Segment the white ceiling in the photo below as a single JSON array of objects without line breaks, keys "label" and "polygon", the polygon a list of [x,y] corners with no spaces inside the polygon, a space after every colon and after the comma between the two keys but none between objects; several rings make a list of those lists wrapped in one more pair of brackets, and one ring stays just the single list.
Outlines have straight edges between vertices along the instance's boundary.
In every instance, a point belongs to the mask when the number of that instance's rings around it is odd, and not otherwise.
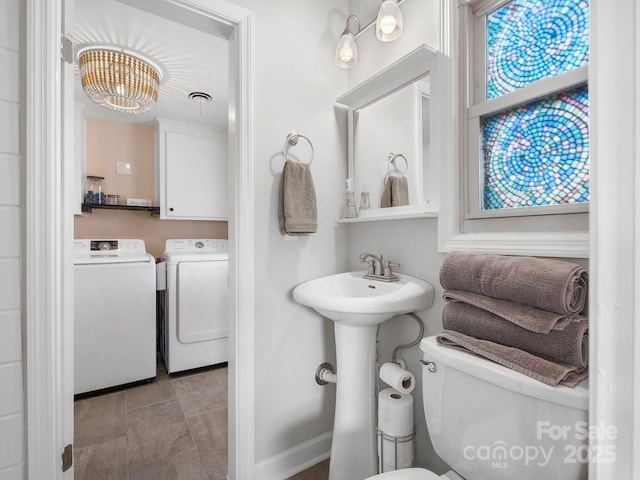
[{"label": "white ceiling", "polygon": [[[118,113],[97,105],[88,98],[81,88],[79,69],[75,64],[75,101],[85,105],[86,116],[135,123],[148,123],[158,117],[226,128],[228,116],[228,42],[225,36],[225,27],[210,19],[181,17],[171,10],[170,4],[156,0],[74,0],[74,30],[73,34],[75,51],[89,45],[102,45],[118,47],[138,53],[152,61],[162,69],[158,102],[147,114],[132,114]],[[214,98],[212,102],[200,104],[188,98],[188,94],[195,91],[206,92]]]}]

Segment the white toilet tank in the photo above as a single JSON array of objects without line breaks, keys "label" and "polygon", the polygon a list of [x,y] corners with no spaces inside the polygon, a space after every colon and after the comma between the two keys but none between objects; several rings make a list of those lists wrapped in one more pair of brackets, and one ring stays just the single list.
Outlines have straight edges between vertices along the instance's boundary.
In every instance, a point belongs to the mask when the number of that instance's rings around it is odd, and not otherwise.
[{"label": "white toilet tank", "polygon": [[586,479],[589,456],[588,441],[588,379],[573,388],[561,386],[552,387],[476,355],[453,348],[438,345],[434,336],[421,340],[422,359],[428,364],[423,367],[423,402],[428,431],[436,452],[452,469],[467,480],[489,480],[504,479],[533,480],[548,479],[579,480]]}]

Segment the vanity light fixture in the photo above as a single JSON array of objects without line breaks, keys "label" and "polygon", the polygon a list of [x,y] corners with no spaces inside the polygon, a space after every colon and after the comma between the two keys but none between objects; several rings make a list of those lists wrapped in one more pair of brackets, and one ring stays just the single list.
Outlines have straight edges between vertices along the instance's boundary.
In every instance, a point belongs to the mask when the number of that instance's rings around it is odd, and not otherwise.
[{"label": "vanity light fixture", "polygon": [[[357,47],[356,42],[357,38],[370,28],[375,25],[376,29],[376,35],[379,40],[387,42],[395,40],[402,34],[403,28],[403,20],[401,11],[399,7],[405,0],[383,0],[376,18],[367,24],[364,28],[360,28],[360,22],[357,16],[350,14],[347,18],[346,28],[341,35],[336,48],[335,58],[335,62],[338,67],[345,68],[351,68],[357,64]],[[357,20],[357,31],[352,31],[349,23],[351,19]]]},{"label": "vanity light fixture", "polygon": [[[356,36],[360,31],[360,23],[358,17],[354,15],[350,15],[347,19],[346,27],[340,38],[336,49],[335,58],[336,65],[342,68],[350,68],[356,65],[357,61],[357,53]],[[350,19],[355,19],[357,23],[357,30],[355,34],[350,30],[349,23]]]},{"label": "vanity light fixture", "polygon": [[101,106],[120,112],[133,113],[144,113],[150,110],[157,101],[159,84],[161,76],[160,69],[147,59],[143,59],[140,55],[121,49],[110,47],[89,47],[78,51],[78,61],[80,68],[82,87],[90,99]]}]

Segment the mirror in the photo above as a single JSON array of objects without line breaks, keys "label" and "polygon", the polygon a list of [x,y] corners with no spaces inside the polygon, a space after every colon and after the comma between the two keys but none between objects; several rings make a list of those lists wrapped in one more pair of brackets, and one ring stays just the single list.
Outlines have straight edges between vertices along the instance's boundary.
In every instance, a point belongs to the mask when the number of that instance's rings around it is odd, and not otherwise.
[{"label": "mirror", "polygon": [[[437,53],[424,44],[383,71],[371,77],[339,98],[336,102],[347,107],[348,121],[348,176],[353,179],[356,204],[360,205],[360,193],[364,190],[369,192],[370,210],[359,210],[359,218],[375,219],[379,217],[434,216],[437,209],[438,183],[433,159],[438,157],[434,153],[432,110],[431,92],[437,80],[435,73]],[[398,189],[407,196],[400,195],[400,201],[396,202]]]},{"label": "mirror", "polygon": [[423,112],[423,94],[428,106],[429,75],[369,105],[354,112],[354,188],[358,199],[360,191],[368,191],[370,195],[370,204],[372,209],[403,205],[404,196],[398,199],[394,191],[390,200],[389,191],[395,184],[391,181],[392,177],[404,179],[401,184],[406,190],[409,205],[425,203],[424,195],[425,149],[428,156],[428,128],[425,136],[425,125],[429,125],[428,108]]}]

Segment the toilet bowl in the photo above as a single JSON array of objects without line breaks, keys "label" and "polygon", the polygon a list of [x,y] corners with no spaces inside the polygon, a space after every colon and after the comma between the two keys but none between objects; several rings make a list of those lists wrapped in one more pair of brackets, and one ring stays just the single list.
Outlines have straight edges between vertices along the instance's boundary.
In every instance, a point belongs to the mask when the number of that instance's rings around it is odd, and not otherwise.
[{"label": "toilet bowl", "polygon": [[422,386],[423,390],[423,405],[428,432],[436,454],[451,467],[451,471],[441,476],[421,468],[402,469],[373,476],[367,480],[492,480],[496,478],[516,478],[520,480],[538,480],[542,478],[560,478],[564,480],[586,480],[588,463],[570,453],[582,451],[587,443],[585,432],[588,427],[588,379],[573,388],[547,385],[474,354],[438,344],[435,336],[422,339],[420,347],[423,352]]}]

